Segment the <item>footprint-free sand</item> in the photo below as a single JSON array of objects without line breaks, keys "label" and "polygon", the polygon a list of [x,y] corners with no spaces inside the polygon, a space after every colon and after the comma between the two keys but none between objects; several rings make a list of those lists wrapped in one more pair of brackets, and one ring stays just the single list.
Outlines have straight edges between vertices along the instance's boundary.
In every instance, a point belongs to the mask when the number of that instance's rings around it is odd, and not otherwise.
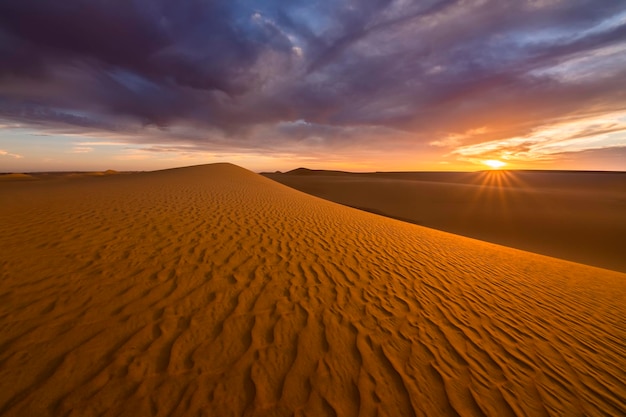
[{"label": "footprint-free sand", "polygon": [[626,409],[626,275],[466,238],[367,213],[310,196],[233,165],[219,164],[153,172],[39,181],[2,181],[0,187],[0,416],[621,416]]}]

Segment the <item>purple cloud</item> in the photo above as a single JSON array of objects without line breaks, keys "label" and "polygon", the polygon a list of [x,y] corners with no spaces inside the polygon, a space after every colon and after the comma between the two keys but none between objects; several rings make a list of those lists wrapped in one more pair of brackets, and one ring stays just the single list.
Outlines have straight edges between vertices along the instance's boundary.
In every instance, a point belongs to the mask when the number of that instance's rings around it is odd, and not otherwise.
[{"label": "purple cloud", "polygon": [[[367,0],[355,7],[335,2],[178,1],[150,0],[96,2],[85,0],[6,0],[0,3],[0,118],[39,127],[131,132],[151,124],[162,129],[195,129],[198,133],[184,138],[200,144],[232,140],[233,146],[275,147],[307,137],[322,137],[331,144],[361,141],[353,131],[396,132],[400,142],[425,144],[448,135],[488,126],[488,134],[468,137],[466,143],[523,135],[556,119],[624,108],[625,101],[618,86],[626,79],[626,5],[610,0],[555,2],[527,1],[417,1]],[[268,129],[276,131],[276,139],[269,139]]]}]

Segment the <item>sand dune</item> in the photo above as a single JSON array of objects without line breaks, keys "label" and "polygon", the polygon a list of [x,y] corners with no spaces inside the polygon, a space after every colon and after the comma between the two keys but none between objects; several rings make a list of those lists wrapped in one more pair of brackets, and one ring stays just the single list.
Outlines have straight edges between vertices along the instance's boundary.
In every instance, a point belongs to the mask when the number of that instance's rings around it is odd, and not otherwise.
[{"label": "sand dune", "polygon": [[352,173],[299,169],[283,174],[264,174],[274,180],[302,191],[339,203],[405,221],[486,241],[585,264],[626,272],[626,257],[623,252],[626,245],[626,172],[528,171],[442,172]]},{"label": "sand dune", "polygon": [[10,181],[10,182],[22,180],[29,180],[62,181],[79,177],[86,177],[103,176],[123,174],[127,174],[130,172],[120,172],[113,170],[108,170],[104,171],[93,171],[83,172],[79,171],[75,172],[45,172],[23,173],[0,173],[0,181]]},{"label": "sand dune", "polygon": [[21,173],[12,173],[8,174],[0,174],[0,181],[18,181],[31,180],[35,179],[32,175]]},{"label": "sand dune", "polygon": [[0,416],[578,416],[622,415],[626,409],[626,275],[489,244],[366,213],[309,196],[232,165],[222,164],[118,176],[85,177],[63,182],[4,182],[0,191]]}]

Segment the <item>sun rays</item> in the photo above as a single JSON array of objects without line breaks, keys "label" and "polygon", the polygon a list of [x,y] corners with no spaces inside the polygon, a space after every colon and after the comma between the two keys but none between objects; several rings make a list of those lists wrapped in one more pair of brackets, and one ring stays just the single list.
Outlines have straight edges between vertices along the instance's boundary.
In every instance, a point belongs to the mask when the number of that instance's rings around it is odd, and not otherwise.
[{"label": "sun rays", "polygon": [[469,219],[473,217],[476,213],[487,213],[493,223],[498,225],[503,228],[507,229],[512,236],[524,231],[519,230],[517,224],[512,220],[511,215],[513,208],[522,205],[531,203],[532,198],[531,186],[523,181],[521,175],[514,171],[504,170],[494,168],[492,169],[478,172],[473,182],[477,186],[474,189],[471,201],[464,209],[464,215]]}]

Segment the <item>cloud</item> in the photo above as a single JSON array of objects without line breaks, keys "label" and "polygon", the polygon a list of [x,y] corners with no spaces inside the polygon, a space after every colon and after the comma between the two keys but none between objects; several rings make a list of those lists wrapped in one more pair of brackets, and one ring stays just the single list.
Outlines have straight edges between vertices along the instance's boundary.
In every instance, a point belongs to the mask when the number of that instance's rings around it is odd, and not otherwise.
[{"label": "cloud", "polygon": [[463,159],[476,162],[485,159],[496,159],[522,163],[554,159],[568,153],[618,149],[626,147],[626,111],[613,113],[576,120],[570,120],[538,127],[525,136],[482,142],[475,144],[457,147],[450,153]]},{"label": "cloud", "polygon": [[[348,2],[319,1],[188,1],[147,0],[95,2],[85,1],[4,0],[0,8],[0,119],[45,131],[121,137],[128,142],[193,145],[202,149],[334,149],[350,146],[381,151],[393,146],[411,148],[430,145],[441,147],[466,146],[465,153],[480,143],[508,139],[514,155],[538,148],[534,140],[515,142],[543,126],[623,109],[626,101],[619,87],[626,75],[626,5],[612,0],[549,1],[441,0],[414,2],[395,0],[363,0],[357,7]],[[467,134],[483,128],[482,134]]]},{"label": "cloud", "polygon": [[81,154],[82,153],[89,153],[93,151],[95,149],[91,147],[80,146],[76,146],[72,148],[71,153]]},{"label": "cloud", "polygon": [[23,156],[18,154],[13,153],[0,149],[0,157],[9,157],[17,159],[19,159],[23,158]]},{"label": "cloud", "polygon": [[96,146],[122,146],[128,144],[124,142],[108,141],[82,141],[84,142],[80,142],[76,143],[76,145],[89,147]]}]

